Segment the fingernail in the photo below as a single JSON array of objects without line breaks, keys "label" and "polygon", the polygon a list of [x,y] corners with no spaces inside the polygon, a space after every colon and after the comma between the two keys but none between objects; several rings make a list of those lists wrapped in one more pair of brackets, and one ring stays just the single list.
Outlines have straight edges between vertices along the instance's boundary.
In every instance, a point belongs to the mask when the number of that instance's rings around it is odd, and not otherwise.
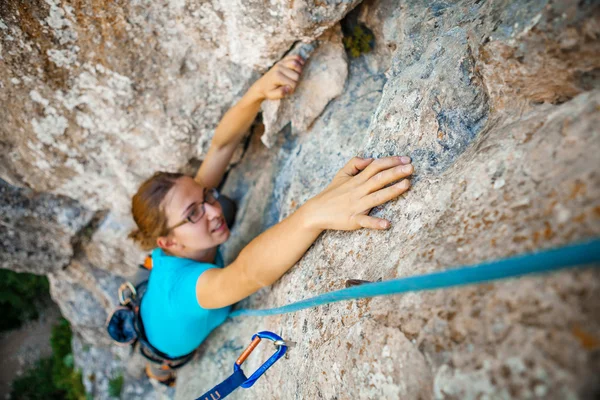
[{"label": "fingernail", "polygon": [[390,227],[390,223],[387,221],[381,221],[379,224],[381,227],[382,228],[386,229]]},{"label": "fingernail", "polygon": [[397,187],[402,188],[408,188],[410,185],[410,181],[406,179],[396,184]]},{"label": "fingernail", "polygon": [[407,164],[408,162],[409,164],[411,160],[410,157],[409,157],[404,156],[400,157],[401,162]]},{"label": "fingernail", "polygon": [[412,170],[412,165],[408,164],[410,165],[406,165],[402,167],[402,172],[406,173],[410,173]]}]

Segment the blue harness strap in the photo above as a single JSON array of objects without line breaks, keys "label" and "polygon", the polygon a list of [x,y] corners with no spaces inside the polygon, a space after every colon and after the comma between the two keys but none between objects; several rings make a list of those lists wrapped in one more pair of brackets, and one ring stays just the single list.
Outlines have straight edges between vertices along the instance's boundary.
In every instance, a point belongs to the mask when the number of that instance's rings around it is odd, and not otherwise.
[{"label": "blue harness strap", "polygon": [[[195,400],[216,400],[223,399],[239,387],[248,388],[252,386],[271,366],[285,354],[287,350],[287,346],[281,343],[285,343],[281,337],[274,333],[269,331],[262,331],[254,335],[250,344],[238,358],[234,364],[234,371],[232,375],[216,386]],[[267,339],[271,341],[276,345],[277,349],[273,355],[266,361],[248,378],[243,373],[241,366],[247,358],[263,339]]]},{"label": "blue harness strap", "polygon": [[336,302],[346,300],[438,289],[493,281],[531,274],[548,272],[568,268],[580,268],[595,263],[594,267],[600,267],[600,239],[595,239],[587,242],[484,263],[473,266],[454,268],[443,271],[379,282],[370,283],[327,293],[279,307],[267,309],[240,309],[232,312],[228,317],[233,318],[240,316],[265,316],[288,313]]},{"label": "blue harness strap", "polygon": [[236,369],[233,374],[226,379],[222,382],[214,387],[210,390],[199,397],[195,400],[216,400],[223,399],[234,391],[245,382],[247,378],[241,369]]}]

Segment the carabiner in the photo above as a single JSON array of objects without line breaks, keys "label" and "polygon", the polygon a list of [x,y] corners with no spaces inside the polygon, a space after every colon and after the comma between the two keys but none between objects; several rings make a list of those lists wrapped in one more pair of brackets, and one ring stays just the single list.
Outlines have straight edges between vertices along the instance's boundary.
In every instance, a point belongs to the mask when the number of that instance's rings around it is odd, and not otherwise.
[{"label": "carabiner", "polygon": [[[131,283],[127,281],[123,283],[122,283],[118,289],[118,296],[120,304],[124,306],[128,304],[133,298],[134,300],[137,295],[136,290],[132,283]],[[125,290],[129,290],[129,294],[127,295]]]},{"label": "carabiner", "polygon": [[[262,339],[268,339],[274,342],[279,341],[284,341],[281,337],[274,333],[269,331],[263,331],[253,335],[251,344],[243,351],[243,352],[234,364],[234,373],[241,369],[241,365],[258,345]],[[287,352],[287,346],[283,345],[278,345],[278,350],[243,383],[240,386],[244,388],[250,388],[266,371],[269,368]]]}]

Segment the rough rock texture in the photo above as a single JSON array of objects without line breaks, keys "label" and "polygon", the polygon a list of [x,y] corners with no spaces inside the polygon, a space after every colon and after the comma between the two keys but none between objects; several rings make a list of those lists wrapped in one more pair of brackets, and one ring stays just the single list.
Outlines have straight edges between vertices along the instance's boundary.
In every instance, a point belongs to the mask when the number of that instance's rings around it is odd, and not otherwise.
[{"label": "rough rock texture", "polygon": [[261,139],[267,147],[271,147],[274,141],[273,136],[280,132],[289,122],[295,132],[307,132],[315,120],[323,111],[326,105],[343,92],[348,69],[345,51],[342,42],[341,26],[337,25],[310,44],[301,44],[292,50],[289,54],[300,54],[303,58],[308,60],[303,69],[302,78],[294,93],[288,98],[280,100],[264,102],[262,108],[265,131]]},{"label": "rough rock texture", "polygon": [[[598,33],[588,36],[581,29],[570,51],[546,47],[560,27],[594,25],[582,10],[535,4],[511,10],[503,3],[477,5],[470,3],[426,7],[419,3],[372,2],[363,6],[361,18],[375,32],[378,42],[375,53],[352,62],[345,93],[331,102],[306,136],[286,135],[269,152],[254,138],[243,161],[230,174],[224,191],[240,202],[240,219],[225,252],[230,260],[257,233],[281,219],[325,186],[337,169],[352,155],[409,154],[417,168],[411,192],[374,213],[392,220],[393,228],[386,232],[326,233],[280,282],[252,297],[244,306],[261,307],[280,305],[344,286],[345,279],[388,279],[486,260],[597,236],[600,232],[598,159],[600,94],[597,90],[573,97],[586,90],[580,76],[594,76],[598,63]],[[599,329],[599,277],[596,271],[581,271],[459,289],[337,304],[277,317],[235,320],[219,328],[203,346],[196,364],[185,367],[181,374],[187,388],[178,390],[176,399],[187,399],[225,377],[233,361],[255,331],[268,329],[300,344],[255,387],[238,394],[239,398],[459,398],[591,398],[597,388]],[[517,49],[524,53],[520,68],[537,83],[522,79],[522,87],[497,83],[509,74],[496,52],[503,46],[514,48],[504,61],[512,65]],[[580,89],[566,96],[564,86],[545,83],[538,70],[568,57],[572,58],[564,78]],[[250,372],[273,350],[266,345],[246,368]],[[535,86],[549,93],[542,99],[526,89]]]},{"label": "rough rock texture", "polygon": [[[231,59],[235,63],[263,68],[273,64],[297,41],[310,42],[320,37],[327,30],[343,18],[345,14],[361,1],[357,0],[311,1],[253,1],[231,0],[221,2],[220,9],[223,13],[228,33],[226,41]],[[218,36],[211,39],[222,42]]]},{"label": "rough rock texture", "polygon": [[[11,0],[1,5],[2,31],[2,60],[4,67],[0,73],[3,89],[0,99],[6,106],[0,115],[5,122],[1,135],[4,176],[11,183],[71,196],[92,209],[108,209],[126,216],[130,197],[147,173],[149,164],[154,169],[177,169],[206,150],[214,127],[225,110],[257,75],[252,68],[264,69],[281,57],[295,41],[313,39],[341,19],[358,1],[316,6],[311,2],[298,2],[290,9],[279,3],[268,14],[259,4],[237,5],[226,2],[150,2],[112,2],[106,6],[103,1],[67,3],[56,0],[37,1],[30,4]],[[252,40],[251,52],[244,51],[240,45]],[[248,55],[260,55],[260,61]]]},{"label": "rough rock texture", "polygon": [[80,249],[81,243],[92,224],[94,214],[73,200],[67,197],[35,192],[29,189],[21,189],[12,186],[0,179],[0,246],[2,250],[0,254],[0,267],[20,272],[28,272],[41,275],[50,273],[67,266],[76,251]]},{"label": "rough rock texture", "polygon": [[[131,354],[128,348],[110,348],[87,344],[76,336],[73,341],[73,351],[75,355],[75,364],[81,366],[83,382],[87,392],[95,399],[100,398],[112,398],[108,396],[110,380],[121,376],[125,376],[120,398],[125,399],[139,399],[160,400],[172,398],[174,389],[165,387],[159,384],[154,384],[142,374],[144,359],[136,353]],[[123,368],[125,362],[128,367]]]},{"label": "rough rock texture", "polygon": [[[455,289],[340,303],[287,315],[258,319],[235,319],[218,328],[201,347],[197,359],[180,371],[176,393],[154,389],[143,377],[142,360],[110,345],[102,327],[124,277],[133,273],[143,254],[124,238],[132,226],[128,200],[141,180],[158,169],[194,171],[223,112],[263,70],[291,51],[312,47],[303,82],[292,99],[264,105],[264,127],[258,124],[245,146],[241,146],[223,189],[241,208],[224,256],[230,262],[253,237],[291,213],[323,187],[351,156],[411,155],[416,170],[411,191],[371,213],[391,220],[393,228],[384,232],[326,232],[280,282],[242,302],[245,308],[280,305],[344,286],[346,278],[374,280],[412,275],[564,244],[600,235],[600,23],[600,9],[594,2],[510,1],[505,0],[441,2],[386,0],[365,0],[340,25],[364,24],[376,37],[373,51],[351,60],[341,50],[338,23],[358,2],[245,2],[37,1],[26,3],[10,0],[0,6],[0,115],[0,172],[2,196],[2,267],[49,274],[52,294],[75,331],[76,365],[83,369],[86,389],[98,399],[107,398],[108,379],[125,374],[124,398],[195,398],[228,375],[236,358],[257,330],[271,330],[299,343],[250,390],[240,390],[231,398],[365,399],[594,398],[600,389],[596,378],[600,372],[600,274],[595,270],[568,272]],[[273,351],[271,346],[260,347],[243,368],[250,372]],[[259,140],[266,128],[270,150]]]}]

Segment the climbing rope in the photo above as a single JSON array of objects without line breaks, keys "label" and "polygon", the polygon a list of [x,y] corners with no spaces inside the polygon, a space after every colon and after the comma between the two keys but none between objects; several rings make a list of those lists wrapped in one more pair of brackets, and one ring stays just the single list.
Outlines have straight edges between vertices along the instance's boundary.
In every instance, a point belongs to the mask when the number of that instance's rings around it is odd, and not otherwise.
[{"label": "climbing rope", "polygon": [[[600,239],[594,239],[587,242],[537,252],[476,265],[456,268],[443,271],[379,282],[370,282],[360,281],[361,285],[327,293],[279,307],[266,309],[239,309],[230,314],[231,318],[243,316],[267,316],[287,313],[340,301],[421,291],[449,288],[549,272],[558,270],[600,266]],[[247,388],[253,385],[260,376],[282,356],[293,342],[287,342],[273,332],[263,331],[253,336],[251,343],[234,364],[234,373],[224,381],[195,400],[213,400],[222,399],[241,386]],[[271,339],[278,349],[250,378],[246,378],[240,366],[263,338]]]},{"label": "climbing rope", "polygon": [[403,293],[447,288],[482,283],[504,279],[520,277],[525,275],[545,273],[562,269],[580,268],[590,264],[600,262],[600,239],[595,239],[587,242],[484,263],[472,266],[454,268],[438,272],[389,280],[380,282],[365,283],[357,286],[330,292],[279,307],[266,309],[239,309],[229,314],[230,318],[242,316],[267,316],[295,312],[303,309],[315,307],[340,301],[398,294]]}]

